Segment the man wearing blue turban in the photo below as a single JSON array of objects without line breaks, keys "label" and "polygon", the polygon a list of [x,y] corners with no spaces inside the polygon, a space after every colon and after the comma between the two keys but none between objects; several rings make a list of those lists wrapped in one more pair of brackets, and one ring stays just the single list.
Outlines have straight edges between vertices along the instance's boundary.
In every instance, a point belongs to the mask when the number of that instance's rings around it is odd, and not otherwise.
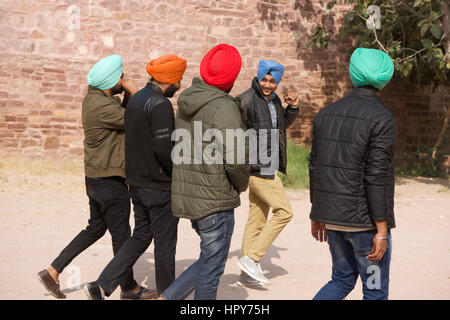
[{"label": "man wearing blue turban", "polygon": [[[258,142],[251,145],[250,151],[249,210],[249,217],[245,228],[242,246],[242,256],[238,262],[241,272],[239,283],[243,285],[260,285],[269,283],[268,279],[264,276],[259,262],[277,237],[293,216],[293,212],[284,190],[283,185],[278,175],[277,170],[285,174],[287,165],[286,144],[286,130],[294,121],[299,111],[299,99],[297,93],[288,93],[284,100],[288,106],[283,107],[280,99],[275,92],[284,74],[284,66],[278,62],[262,60],[258,62],[257,76],[253,79],[251,88],[238,96],[247,115],[247,127],[256,130]],[[274,216],[268,221],[268,215],[271,207]],[[269,164],[263,157],[270,158]],[[252,158],[257,158],[254,164]]]},{"label": "man wearing blue turban", "polygon": [[309,161],[311,211],[310,215],[312,236],[319,241],[328,241],[332,259],[332,279],[314,296],[315,300],[333,300],[344,299],[353,289],[359,275],[362,282],[364,299],[374,300],[387,299],[389,291],[389,272],[392,246],[391,229],[395,227],[394,211],[394,155],[396,136],[396,121],[378,97],[378,92],[387,85],[393,76],[394,66],[390,57],[384,52],[375,49],[357,48],[351,56],[349,71],[354,87],[346,97],[322,109],[313,120],[311,155]]},{"label": "man wearing blue turban", "polygon": [[259,82],[263,80],[264,77],[268,74],[272,75],[273,79],[278,86],[284,74],[284,67],[283,65],[273,61],[260,60],[258,64],[257,74],[257,78]]},{"label": "man wearing blue turban", "polygon": [[[129,223],[130,209],[130,201],[128,193],[128,188],[125,182],[125,131],[124,112],[129,98],[137,91],[135,83],[131,80],[123,80],[122,65],[122,58],[117,55],[112,55],[97,62],[88,73],[87,80],[89,87],[82,104],[82,119],[85,137],[84,144],[85,180],[87,194],[89,199],[90,217],[87,227],[74,238],[51,264],[49,268],[38,273],[38,278],[48,292],[57,298],[65,298],[64,293],[60,291],[59,276],[67,265],[78,255],[100,239],[108,229],[112,237],[113,250],[114,256],[130,236],[131,232]],[[134,279],[132,268],[129,268],[120,281],[122,291],[121,298],[134,299],[143,299],[152,297],[156,294],[138,285]],[[123,102],[113,96],[125,91]]]}]

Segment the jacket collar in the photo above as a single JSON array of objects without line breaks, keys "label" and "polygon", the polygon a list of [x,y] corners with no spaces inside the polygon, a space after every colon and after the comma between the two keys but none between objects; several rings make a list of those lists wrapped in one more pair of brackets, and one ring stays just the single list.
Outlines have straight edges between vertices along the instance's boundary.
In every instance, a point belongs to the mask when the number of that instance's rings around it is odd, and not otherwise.
[{"label": "jacket collar", "polygon": [[148,88],[156,93],[157,93],[165,97],[164,93],[161,88],[151,82],[147,82],[146,87],[147,88]]},{"label": "jacket collar", "polygon": [[357,88],[353,88],[349,95],[350,96],[356,97],[364,99],[377,100],[380,102],[381,102],[380,97],[379,99],[378,95],[368,88],[359,87]]},{"label": "jacket collar", "polygon": [[98,88],[94,87],[90,85],[88,87],[88,93],[91,94],[100,94],[106,97],[108,97],[104,91]]}]

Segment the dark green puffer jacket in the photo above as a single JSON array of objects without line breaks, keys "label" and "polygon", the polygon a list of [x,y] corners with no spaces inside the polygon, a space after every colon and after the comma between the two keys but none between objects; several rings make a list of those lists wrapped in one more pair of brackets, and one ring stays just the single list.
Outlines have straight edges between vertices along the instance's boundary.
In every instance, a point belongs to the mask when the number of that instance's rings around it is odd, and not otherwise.
[{"label": "dark green puffer jacket", "polygon": [[[173,161],[172,184],[172,206],[173,214],[178,217],[196,220],[218,212],[232,210],[240,205],[239,193],[247,189],[249,177],[248,152],[248,142],[238,144],[236,138],[231,146],[231,140],[227,143],[226,129],[237,129],[246,130],[245,115],[240,106],[240,101],[217,88],[209,85],[199,78],[194,78],[191,86],[182,92],[178,100],[178,108],[175,122],[176,132],[176,141],[172,156]],[[217,150],[223,149],[223,157],[219,156],[223,163],[212,162],[207,160],[221,153],[216,153],[206,147]],[[219,134],[208,138],[203,136],[207,129],[217,129],[216,133],[220,132],[224,139],[218,139]],[[238,154],[244,154],[244,159],[238,163],[237,158]],[[194,154],[201,155],[196,157],[198,161],[194,162]],[[195,145],[199,146],[196,153]],[[179,159],[184,156],[184,161]],[[234,160],[230,156],[234,154]]]}]

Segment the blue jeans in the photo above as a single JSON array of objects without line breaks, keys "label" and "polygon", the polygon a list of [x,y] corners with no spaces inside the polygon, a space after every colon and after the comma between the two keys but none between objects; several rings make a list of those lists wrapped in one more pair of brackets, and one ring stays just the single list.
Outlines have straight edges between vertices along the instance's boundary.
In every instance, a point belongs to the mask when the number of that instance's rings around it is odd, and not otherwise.
[{"label": "blue jeans", "polygon": [[345,298],[353,289],[360,275],[363,287],[363,300],[387,300],[389,291],[389,273],[392,248],[391,234],[388,230],[387,248],[381,260],[377,262],[371,262],[366,258],[371,252],[373,245],[373,238],[376,233],[376,230],[365,231],[361,232],[346,232],[327,230],[328,234],[328,242],[332,258],[332,280],[322,287],[312,300],[340,300]]},{"label": "blue jeans", "polygon": [[192,226],[200,237],[201,240],[200,245],[201,251],[199,259],[194,263],[179,276],[160,296],[166,300],[184,300],[191,292],[195,290],[195,300],[215,300],[220,279],[224,272],[226,262],[230,246],[234,225],[234,210],[230,211],[213,214],[201,219],[192,221]]}]

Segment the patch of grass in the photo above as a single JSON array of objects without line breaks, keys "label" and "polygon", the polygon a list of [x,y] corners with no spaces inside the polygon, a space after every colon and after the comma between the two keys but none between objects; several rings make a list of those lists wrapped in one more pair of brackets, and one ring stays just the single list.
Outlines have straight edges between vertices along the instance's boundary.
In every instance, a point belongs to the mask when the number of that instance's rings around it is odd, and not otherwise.
[{"label": "patch of grass", "polygon": [[299,189],[309,189],[309,177],[308,160],[310,149],[304,146],[297,144],[292,141],[288,140],[287,147],[287,176],[281,173],[277,173],[286,188]]}]

